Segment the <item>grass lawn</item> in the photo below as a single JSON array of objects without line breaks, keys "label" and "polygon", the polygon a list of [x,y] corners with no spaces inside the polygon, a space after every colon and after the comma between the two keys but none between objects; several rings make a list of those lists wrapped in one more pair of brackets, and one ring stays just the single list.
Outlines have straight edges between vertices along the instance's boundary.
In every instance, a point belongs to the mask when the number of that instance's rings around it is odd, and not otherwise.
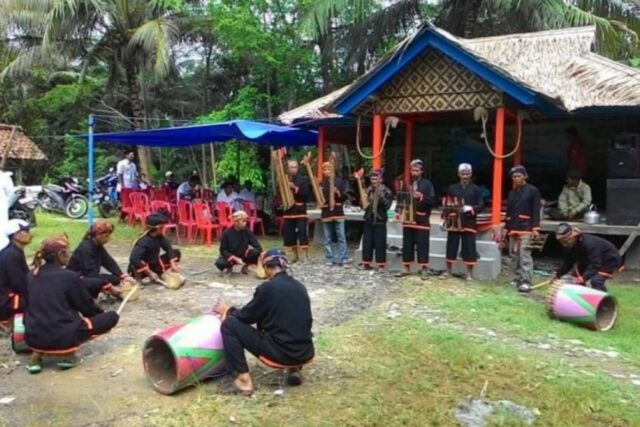
[{"label": "grass lawn", "polygon": [[[201,388],[199,398],[188,407],[152,420],[155,425],[170,426],[202,425],[205,421],[208,425],[281,426],[456,426],[454,415],[455,407],[469,396],[478,396],[486,383],[486,400],[506,399],[539,411],[535,426],[623,426],[640,425],[640,410],[637,391],[630,385],[617,384],[611,377],[596,373],[588,377],[553,357],[521,354],[500,344],[488,344],[461,334],[445,325],[430,326],[422,319],[404,316],[388,321],[382,312],[367,314],[348,324],[333,328],[316,337],[317,360],[307,371],[307,383],[297,390],[292,390],[284,397],[277,397],[264,389],[254,399],[218,396],[206,385]],[[498,413],[489,425],[512,426],[525,425],[520,421]]]}]

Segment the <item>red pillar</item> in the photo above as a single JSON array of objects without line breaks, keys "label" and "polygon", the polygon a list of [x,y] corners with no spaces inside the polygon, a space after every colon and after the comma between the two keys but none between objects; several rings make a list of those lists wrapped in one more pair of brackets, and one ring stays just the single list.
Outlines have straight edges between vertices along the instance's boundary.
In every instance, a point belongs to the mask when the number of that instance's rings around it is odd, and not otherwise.
[{"label": "red pillar", "polygon": [[326,144],[326,130],[324,126],[319,127],[318,142],[317,170],[317,178],[321,181],[323,177],[322,165],[324,161],[324,155]]},{"label": "red pillar", "polygon": [[382,145],[383,136],[384,130],[384,123],[383,116],[379,114],[373,115],[373,132],[372,151],[372,155],[377,157],[373,159],[373,169],[377,169],[382,168],[383,162],[383,158],[384,154],[380,153]]},{"label": "red pillar", "polygon": [[405,142],[404,163],[404,169],[405,173],[404,178],[407,183],[410,179],[410,166],[412,158],[413,147],[414,139],[414,122],[409,120],[406,124]]},{"label": "red pillar", "polygon": [[[501,222],[501,212],[503,181],[503,159],[499,158],[494,158],[493,169],[493,180],[492,203],[492,226],[499,226]],[[505,108],[501,107],[496,110],[495,142],[495,146],[494,150],[497,157],[504,155],[504,139],[505,117]]]}]

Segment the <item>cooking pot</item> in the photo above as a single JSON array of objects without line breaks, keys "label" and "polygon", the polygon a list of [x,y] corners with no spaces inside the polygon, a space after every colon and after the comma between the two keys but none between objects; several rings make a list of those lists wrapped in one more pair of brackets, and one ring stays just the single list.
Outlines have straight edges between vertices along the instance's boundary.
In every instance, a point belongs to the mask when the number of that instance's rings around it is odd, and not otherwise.
[{"label": "cooking pot", "polygon": [[597,211],[595,205],[591,205],[588,212],[584,215],[584,223],[589,224],[598,224],[600,221],[600,215]]}]

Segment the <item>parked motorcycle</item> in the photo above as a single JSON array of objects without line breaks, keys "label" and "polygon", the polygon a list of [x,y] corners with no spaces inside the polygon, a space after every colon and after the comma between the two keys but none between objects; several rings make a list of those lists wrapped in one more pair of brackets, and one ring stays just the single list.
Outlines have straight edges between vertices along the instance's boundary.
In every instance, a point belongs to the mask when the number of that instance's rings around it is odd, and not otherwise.
[{"label": "parked motorcycle", "polygon": [[86,215],[91,204],[85,195],[86,191],[79,183],[78,178],[69,177],[63,179],[60,183],[60,185],[52,184],[43,185],[42,190],[38,195],[38,202],[43,209],[52,212],[62,213],[72,219],[80,219]]},{"label": "parked motorcycle", "polygon": [[94,205],[96,205],[100,214],[104,218],[108,218],[117,213],[119,206],[116,188],[117,184],[117,177],[112,169],[108,174],[96,180],[95,185],[93,199]]},{"label": "parked motorcycle", "polygon": [[24,187],[17,187],[9,199],[9,219],[21,219],[28,222],[32,228],[37,225],[35,210],[38,204],[37,198],[30,197]]}]

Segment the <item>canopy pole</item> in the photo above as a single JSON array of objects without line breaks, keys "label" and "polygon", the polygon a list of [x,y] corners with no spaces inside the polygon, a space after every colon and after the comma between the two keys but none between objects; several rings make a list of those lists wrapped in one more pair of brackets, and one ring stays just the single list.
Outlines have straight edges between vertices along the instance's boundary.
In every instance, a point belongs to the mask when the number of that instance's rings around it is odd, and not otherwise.
[{"label": "canopy pole", "polygon": [[405,142],[404,163],[404,178],[406,182],[410,182],[410,172],[413,148],[414,136],[414,121],[407,121],[406,124]]},{"label": "canopy pole", "polygon": [[212,173],[212,180],[213,190],[217,189],[217,181],[216,170],[215,159],[214,144],[211,143],[209,144],[210,148],[210,153]]},{"label": "canopy pole", "polygon": [[241,180],[240,173],[241,172],[240,163],[241,158],[240,157],[240,152],[241,148],[240,145],[240,141],[236,141],[236,147],[237,151],[236,156],[236,178],[238,182],[235,184],[240,185]]},{"label": "canopy pole", "polygon": [[320,182],[323,178],[323,174],[322,165],[324,162],[324,156],[326,145],[326,129],[324,126],[320,126],[318,130],[318,138],[317,171],[317,178]]},{"label": "canopy pole", "polygon": [[373,169],[378,169],[382,168],[383,161],[382,159],[384,154],[380,152],[382,146],[383,136],[384,121],[382,115],[376,114],[373,118],[373,135],[372,152],[374,156],[377,156],[373,160]]},{"label": "canopy pole", "polygon": [[504,160],[500,157],[504,155],[504,140],[505,118],[505,107],[501,107],[496,109],[495,143],[495,154],[493,162],[493,180],[492,203],[492,226],[499,226],[501,223],[501,209],[502,201],[503,179],[503,164]]},{"label": "canopy pole", "polygon": [[88,173],[89,177],[88,194],[89,204],[88,215],[88,219],[89,227],[93,226],[94,220],[93,204],[94,182],[94,129],[95,121],[94,116],[90,113],[88,120]]}]

